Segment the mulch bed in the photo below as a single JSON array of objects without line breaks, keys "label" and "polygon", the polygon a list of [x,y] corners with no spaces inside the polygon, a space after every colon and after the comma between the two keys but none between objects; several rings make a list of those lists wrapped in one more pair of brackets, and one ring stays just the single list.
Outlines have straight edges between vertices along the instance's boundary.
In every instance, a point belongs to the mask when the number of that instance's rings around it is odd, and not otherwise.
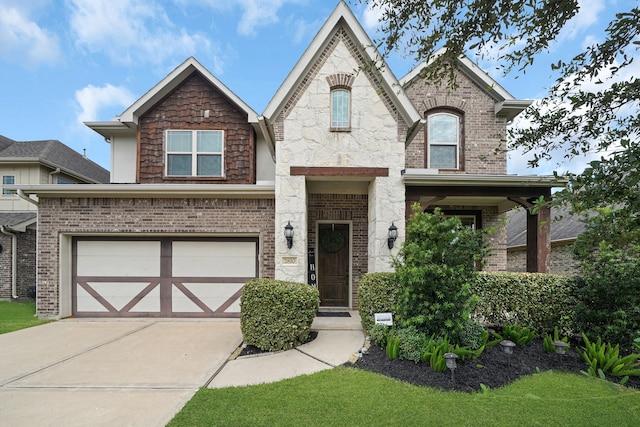
[{"label": "mulch bed", "polygon": [[[453,382],[449,369],[445,372],[436,372],[431,369],[428,364],[397,359],[392,361],[388,359],[384,350],[372,345],[366,353],[354,364],[349,366],[374,372],[416,385],[432,387],[447,390],[452,390],[468,392],[481,391],[481,383],[493,389],[506,385],[523,376],[549,370],[575,372],[586,371],[587,367],[575,350],[573,346],[561,359],[557,354],[544,352],[542,340],[534,340],[530,345],[516,347],[510,358],[510,364],[498,345],[487,348],[477,360],[458,361]],[[625,386],[640,389],[640,377],[630,377]],[[609,377],[610,381],[619,383],[620,377]]]}]

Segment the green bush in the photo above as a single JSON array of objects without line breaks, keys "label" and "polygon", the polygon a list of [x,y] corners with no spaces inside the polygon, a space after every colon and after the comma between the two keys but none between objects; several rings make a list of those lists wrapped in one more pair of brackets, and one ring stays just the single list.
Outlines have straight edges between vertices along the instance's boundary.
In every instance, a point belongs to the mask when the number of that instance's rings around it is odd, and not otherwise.
[{"label": "green bush", "polygon": [[400,285],[395,276],[395,273],[389,272],[365,273],[360,280],[358,291],[358,305],[363,329],[365,334],[370,333],[371,329],[374,324],[374,313],[392,312],[397,304],[400,290]]},{"label": "green bush", "polygon": [[563,332],[574,331],[574,317],[573,310],[577,303],[577,291],[578,283],[576,277],[536,273],[479,273],[472,285],[472,290],[479,300],[474,312],[475,317],[495,325],[515,324],[526,327],[539,334],[549,333],[557,326]]},{"label": "green bush", "polygon": [[404,327],[412,325],[426,335],[457,337],[468,321],[474,304],[474,299],[470,287],[479,264],[486,251],[482,233],[464,227],[458,217],[447,218],[438,208],[431,214],[420,212],[420,205],[414,205],[414,214],[407,223],[405,242],[394,265],[398,279],[402,287],[397,313],[399,323]]},{"label": "green bush", "polygon": [[319,307],[319,294],[316,288],[302,283],[288,282],[260,278],[249,281],[244,287],[241,299],[241,326],[244,342],[267,351],[274,351],[290,349],[302,343],[308,338],[313,320]]}]

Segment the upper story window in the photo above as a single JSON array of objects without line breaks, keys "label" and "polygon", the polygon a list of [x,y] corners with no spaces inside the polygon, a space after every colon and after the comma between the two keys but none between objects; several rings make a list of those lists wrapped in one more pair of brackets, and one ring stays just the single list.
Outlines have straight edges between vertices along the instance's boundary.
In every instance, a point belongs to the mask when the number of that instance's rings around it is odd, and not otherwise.
[{"label": "upper story window", "polygon": [[11,185],[15,184],[15,176],[13,175],[3,175],[2,178],[2,182],[3,186],[2,191],[2,195],[12,195],[14,194],[10,191],[4,188],[4,185]]},{"label": "upper story window", "polygon": [[76,182],[72,180],[65,177],[59,176],[57,178],[57,184],[76,184]]},{"label": "upper story window", "polygon": [[435,169],[462,169],[460,152],[462,143],[462,134],[461,130],[462,126],[460,115],[448,112],[435,112],[427,116],[427,167]]},{"label": "upper story window", "polygon": [[166,176],[192,176],[219,177],[223,176],[224,154],[224,131],[220,130],[167,130],[166,135]]},{"label": "upper story window", "polygon": [[351,131],[351,89],[355,80],[355,75],[348,73],[336,73],[326,77],[330,90],[330,131]]},{"label": "upper story window", "polygon": [[350,127],[350,91],[346,89],[335,89],[331,91],[331,126],[332,130],[348,130]]}]

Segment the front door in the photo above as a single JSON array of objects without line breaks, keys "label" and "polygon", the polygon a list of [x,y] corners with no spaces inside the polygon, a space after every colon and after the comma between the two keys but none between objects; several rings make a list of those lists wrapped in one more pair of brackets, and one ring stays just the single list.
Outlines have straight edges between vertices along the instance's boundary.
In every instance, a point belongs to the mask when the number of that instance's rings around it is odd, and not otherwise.
[{"label": "front door", "polygon": [[349,224],[318,224],[318,288],[320,295],[320,305],[324,307],[348,307],[349,303],[350,253]]}]

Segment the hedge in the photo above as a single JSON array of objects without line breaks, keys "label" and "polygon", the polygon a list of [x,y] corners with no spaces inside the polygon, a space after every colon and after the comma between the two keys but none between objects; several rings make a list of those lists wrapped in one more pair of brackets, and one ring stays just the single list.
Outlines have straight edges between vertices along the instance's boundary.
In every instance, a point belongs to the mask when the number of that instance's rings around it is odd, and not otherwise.
[{"label": "hedge", "polygon": [[245,344],[253,345],[263,350],[270,351],[275,351],[291,349],[304,342],[308,337],[311,331],[311,325],[319,306],[319,293],[315,287],[300,283],[280,281],[271,279],[258,278],[250,281],[244,286],[240,304],[241,308],[241,328]]},{"label": "hedge", "polygon": [[[474,310],[474,317],[481,321],[495,325],[516,324],[533,330],[539,334],[549,333],[557,326],[563,333],[574,332],[574,316],[573,311],[578,301],[577,297],[578,279],[574,276],[569,276],[533,273],[482,272],[476,275],[477,279],[471,285],[472,292],[477,295],[479,301]],[[374,313],[383,312],[393,312],[399,298],[401,286],[397,281],[394,273],[369,273],[362,276],[358,291],[359,311],[364,332],[368,334],[374,323]]]},{"label": "hedge", "polygon": [[400,284],[396,281],[395,273],[389,272],[380,272],[376,273],[368,273],[363,275],[360,281],[358,289],[358,304],[363,330],[367,335],[374,324],[374,314],[384,312],[393,312],[399,298]]},{"label": "hedge", "polygon": [[551,332],[556,325],[561,331],[568,332],[573,330],[573,311],[578,301],[577,296],[577,279],[573,276],[569,276],[535,273],[479,273],[476,281],[472,285],[472,292],[480,298],[475,310],[475,316],[482,320],[495,325],[516,324],[533,330],[540,334]]}]

